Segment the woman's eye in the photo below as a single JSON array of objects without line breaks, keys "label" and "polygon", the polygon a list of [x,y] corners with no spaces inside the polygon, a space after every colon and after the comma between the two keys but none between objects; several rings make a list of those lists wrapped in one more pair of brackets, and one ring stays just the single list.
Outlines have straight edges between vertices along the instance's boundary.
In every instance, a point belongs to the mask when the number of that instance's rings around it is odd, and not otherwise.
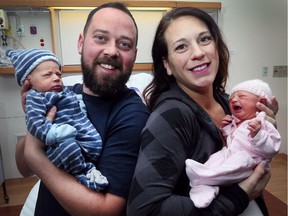
[{"label": "woman's eye", "polygon": [[199,42],[201,43],[199,44],[204,44],[205,45],[210,43],[213,39],[214,38],[210,35],[205,35],[207,36],[203,36],[201,37]]},{"label": "woman's eye", "polygon": [[178,51],[184,50],[187,46],[185,44],[181,44],[177,46],[176,46],[175,50]]}]

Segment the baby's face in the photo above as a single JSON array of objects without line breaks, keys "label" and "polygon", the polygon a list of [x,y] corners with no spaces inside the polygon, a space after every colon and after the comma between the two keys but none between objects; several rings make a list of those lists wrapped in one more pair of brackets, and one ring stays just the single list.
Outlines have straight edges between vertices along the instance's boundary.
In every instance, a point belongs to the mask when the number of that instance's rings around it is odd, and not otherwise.
[{"label": "baby's face", "polygon": [[256,105],[256,104],[260,99],[259,97],[255,95],[245,91],[235,91],[231,96],[229,100],[229,105],[231,113],[239,119],[241,120],[245,120],[250,119],[256,117],[256,112],[258,111]]},{"label": "baby's face", "polygon": [[48,60],[50,61],[45,61],[38,65],[27,77],[27,78],[32,86],[32,89],[35,89],[36,91],[43,92],[49,92],[47,91],[53,92],[57,92],[62,91],[63,84],[62,79],[62,74],[60,70],[59,71],[59,66],[56,62],[52,61]]}]

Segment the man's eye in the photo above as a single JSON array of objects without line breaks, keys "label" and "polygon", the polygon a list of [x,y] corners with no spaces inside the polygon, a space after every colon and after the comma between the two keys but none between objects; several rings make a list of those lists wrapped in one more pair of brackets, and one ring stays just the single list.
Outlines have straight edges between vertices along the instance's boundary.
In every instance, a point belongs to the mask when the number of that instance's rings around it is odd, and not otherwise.
[{"label": "man's eye", "polygon": [[95,37],[94,35],[94,38],[101,41],[105,39],[104,36],[100,35],[96,35]]},{"label": "man's eye", "polygon": [[120,42],[118,46],[119,48],[120,49],[126,51],[133,49],[132,48],[132,44],[130,43],[124,42]]}]

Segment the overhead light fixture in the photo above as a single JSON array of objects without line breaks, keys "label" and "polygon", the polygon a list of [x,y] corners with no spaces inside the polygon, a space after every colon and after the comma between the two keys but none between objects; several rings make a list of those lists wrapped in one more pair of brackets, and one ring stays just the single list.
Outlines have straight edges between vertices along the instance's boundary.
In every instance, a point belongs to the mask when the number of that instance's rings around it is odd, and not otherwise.
[{"label": "overhead light fixture", "polygon": [[[128,7],[129,10],[134,11],[167,11],[172,9],[169,7]],[[96,8],[97,7],[49,7],[49,9],[56,10],[92,10]]]}]

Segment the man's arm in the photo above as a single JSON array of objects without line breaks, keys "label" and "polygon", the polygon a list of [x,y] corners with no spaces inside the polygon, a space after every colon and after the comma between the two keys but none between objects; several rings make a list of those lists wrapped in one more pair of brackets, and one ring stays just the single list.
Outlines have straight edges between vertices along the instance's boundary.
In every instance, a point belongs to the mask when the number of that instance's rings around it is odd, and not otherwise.
[{"label": "man's arm", "polygon": [[248,196],[250,201],[260,196],[262,192],[266,186],[268,182],[271,177],[271,168],[264,162],[260,162],[262,163],[259,163],[251,175],[247,178],[238,184],[246,193]]},{"label": "man's arm", "polygon": [[126,201],[124,198],[111,194],[104,194],[95,192],[77,182],[76,178],[55,167],[46,156],[44,150],[39,146],[43,146],[43,143],[28,133],[26,139],[24,154],[28,165],[31,169],[41,180],[58,201],[65,209],[68,212],[73,215],[123,215],[126,205]]},{"label": "man's arm", "polygon": [[25,137],[20,139],[16,146],[15,157],[16,163],[18,170],[23,177],[29,177],[34,175],[33,171],[30,169],[26,162],[24,155],[25,141]]}]

